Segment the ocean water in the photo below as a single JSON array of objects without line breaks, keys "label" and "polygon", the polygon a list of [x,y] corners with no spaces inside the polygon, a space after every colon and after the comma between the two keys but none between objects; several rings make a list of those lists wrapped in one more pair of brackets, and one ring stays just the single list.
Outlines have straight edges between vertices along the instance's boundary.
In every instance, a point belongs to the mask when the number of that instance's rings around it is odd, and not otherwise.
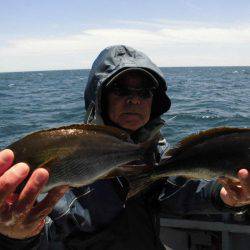
[{"label": "ocean water", "polygon": [[[163,115],[167,123],[163,130],[163,134],[167,137],[172,146],[182,138],[190,134],[213,127],[224,126],[250,127],[250,67],[182,67],[180,68],[161,68],[168,83],[168,93],[172,101],[172,106],[169,112]],[[84,105],[83,94],[87,79],[89,70],[66,70],[62,71],[52,71],[9,73],[0,73],[0,149],[5,147],[16,140],[31,132],[42,129],[82,122],[84,117]]]}]

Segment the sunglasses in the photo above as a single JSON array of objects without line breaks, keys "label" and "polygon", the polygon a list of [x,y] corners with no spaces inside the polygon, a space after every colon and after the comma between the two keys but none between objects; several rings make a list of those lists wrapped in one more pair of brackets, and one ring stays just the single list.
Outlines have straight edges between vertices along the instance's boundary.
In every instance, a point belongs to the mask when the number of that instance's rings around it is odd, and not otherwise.
[{"label": "sunglasses", "polygon": [[138,88],[120,87],[114,86],[114,87],[110,89],[110,93],[111,92],[116,95],[121,97],[134,96],[136,95],[142,99],[147,99],[152,97],[153,95],[153,89],[147,88]]}]

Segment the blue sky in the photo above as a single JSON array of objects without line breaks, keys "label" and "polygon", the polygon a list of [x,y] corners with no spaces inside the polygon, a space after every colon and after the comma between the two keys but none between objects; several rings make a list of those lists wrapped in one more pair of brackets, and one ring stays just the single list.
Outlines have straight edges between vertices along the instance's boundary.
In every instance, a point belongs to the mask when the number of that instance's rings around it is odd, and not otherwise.
[{"label": "blue sky", "polygon": [[89,68],[95,57],[102,48],[114,44],[126,44],[141,50],[148,54],[159,66],[183,66],[238,65],[250,65],[250,1],[244,0],[234,1],[230,0],[226,1],[179,0],[171,1],[166,0],[156,1],[107,1],[51,0],[35,0],[31,1],[17,0],[0,0],[0,72],[13,71],[83,68]]}]

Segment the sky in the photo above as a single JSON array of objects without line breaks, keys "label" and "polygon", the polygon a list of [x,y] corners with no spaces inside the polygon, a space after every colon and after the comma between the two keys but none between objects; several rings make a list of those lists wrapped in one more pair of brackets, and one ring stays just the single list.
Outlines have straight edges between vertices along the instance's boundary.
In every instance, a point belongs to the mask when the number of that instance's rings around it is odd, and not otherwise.
[{"label": "sky", "polygon": [[105,47],[116,44],[124,44],[145,52],[160,67],[190,66],[250,66],[250,0],[244,0],[165,0],[152,1],[140,0],[104,0],[100,1],[94,0],[89,1],[81,0],[0,0],[0,72],[32,71],[39,70],[74,69],[90,68],[95,58]]}]

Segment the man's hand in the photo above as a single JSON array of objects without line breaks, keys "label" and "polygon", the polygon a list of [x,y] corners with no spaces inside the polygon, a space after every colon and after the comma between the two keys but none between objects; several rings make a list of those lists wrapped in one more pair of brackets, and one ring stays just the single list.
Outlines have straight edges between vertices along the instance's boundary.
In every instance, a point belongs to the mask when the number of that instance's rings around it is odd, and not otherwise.
[{"label": "man's hand", "polygon": [[39,203],[35,204],[37,197],[48,180],[49,174],[46,170],[41,168],[34,171],[23,189],[19,195],[15,194],[14,192],[16,188],[27,176],[29,172],[29,168],[27,164],[23,163],[19,163],[13,166],[12,166],[14,155],[11,150],[5,149],[7,150],[0,151],[0,233],[10,238],[21,239],[32,237],[40,233],[44,226],[45,222],[45,218],[52,210],[55,205],[68,189],[66,186],[55,188],[49,192],[45,198]]},{"label": "man's hand", "polygon": [[250,204],[250,173],[245,169],[241,169],[238,173],[238,177],[239,181],[232,181],[231,179],[227,178],[219,178],[218,181],[219,182],[223,185],[223,187],[220,192],[220,196],[224,203],[228,205],[233,207],[237,207],[241,206],[248,205]]}]

